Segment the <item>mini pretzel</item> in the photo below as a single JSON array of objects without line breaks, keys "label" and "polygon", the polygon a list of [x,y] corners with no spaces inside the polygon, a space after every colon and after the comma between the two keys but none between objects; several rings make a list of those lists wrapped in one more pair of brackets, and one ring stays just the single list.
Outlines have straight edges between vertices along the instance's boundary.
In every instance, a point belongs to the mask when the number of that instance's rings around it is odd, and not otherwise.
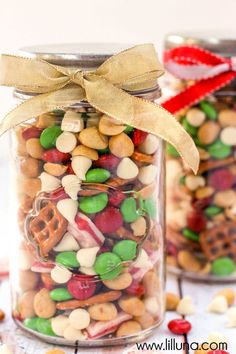
[{"label": "mini pretzel", "polygon": [[134,160],[138,162],[143,163],[151,164],[155,161],[155,157],[151,155],[149,155],[136,151],[135,150],[131,157]]},{"label": "mini pretzel", "polygon": [[56,308],[59,310],[72,310],[77,308],[84,307],[96,304],[115,301],[120,298],[122,294],[121,291],[107,291],[109,292],[102,293],[91,297],[85,300],[71,300],[57,303]]},{"label": "mini pretzel", "polygon": [[68,223],[66,219],[61,215],[55,205],[51,201],[47,201],[47,204],[43,206],[41,210],[35,216],[31,217],[31,219],[28,226],[29,230],[29,237],[37,244],[39,248],[39,252],[42,257],[47,257],[49,253],[57,243],[61,240],[67,229],[67,225]]},{"label": "mini pretzel", "polygon": [[209,170],[221,167],[226,166],[235,162],[235,158],[231,156],[223,160],[213,160],[207,161],[200,163],[199,170],[198,169],[198,174],[201,174]]},{"label": "mini pretzel", "polygon": [[218,226],[203,232],[200,235],[200,242],[202,249],[204,252],[206,257],[209,261],[213,261],[218,258],[226,256],[232,258],[236,262],[236,225],[234,221],[228,221]]}]

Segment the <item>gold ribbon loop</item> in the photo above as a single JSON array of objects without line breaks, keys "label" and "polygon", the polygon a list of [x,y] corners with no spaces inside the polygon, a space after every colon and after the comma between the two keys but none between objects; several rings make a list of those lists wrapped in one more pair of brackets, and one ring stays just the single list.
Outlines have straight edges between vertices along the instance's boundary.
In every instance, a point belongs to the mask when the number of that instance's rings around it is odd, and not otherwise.
[{"label": "gold ribbon loop", "polygon": [[93,72],[89,71],[84,72],[79,68],[70,68],[54,65],[42,60],[30,59],[6,55],[2,55],[0,59],[0,84],[6,86],[13,86],[20,90],[31,93],[40,94],[24,102],[7,114],[0,125],[0,134],[25,121],[41,114],[55,109],[67,107],[86,99],[91,106],[123,123],[156,135],[172,144],[178,151],[184,160],[196,174],[198,168],[199,160],[199,155],[192,139],[170,113],[160,106],[146,100],[128,94],[125,90],[133,91],[150,87],[164,71],[156,55],[154,47],[150,44],[144,44],[129,49],[111,57]]}]

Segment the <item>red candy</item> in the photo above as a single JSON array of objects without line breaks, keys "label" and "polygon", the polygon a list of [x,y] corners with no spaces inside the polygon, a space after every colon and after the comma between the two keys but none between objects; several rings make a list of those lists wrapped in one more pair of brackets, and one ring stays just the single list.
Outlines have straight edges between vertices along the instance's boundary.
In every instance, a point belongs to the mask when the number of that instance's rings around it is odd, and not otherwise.
[{"label": "red candy", "polygon": [[195,209],[188,214],[187,219],[187,226],[193,231],[197,233],[201,232],[202,231],[206,228],[206,219],[203,213],[199,210]]},{"label": "red candy", "polygon": [[229,354],[231,353],[221,350],[215,350],[207,352],[207,354]]},{"label": "red candy", "polygon": [[191,324],[186,320],[182,319],[177,319],[173,320],[168,323],[168,327],[171,332],[175,334],[182,335],[188,333],[192,328]]},{"label": "red candy", "polygon": [[223,191],[224,190],[229,189],[233,186],[234,182],[234,177],[231,172],[227,169],[221,169],[213,172],[209,177],[209,184],[217,190],[219,191]]},{"label": "red candy", "polygon": [[39,138],[41,134],[42,130],[42,129],[35,127],[30,127],[23,131],[22,136],[24,140],[27,140],[33,138]]},{"label": "red candy", "polygon": [[96,284],[91,277],[92,276],[82,275],[75,275],[68,283],[67,288],[70,293],[75,299],[80,300],[85,300],[89,298],[95,293],[96,289]]},{"label": "red candy", "polygon": [[68,153],[63,153],[59,151],[55,148],[48,150],[44,152],[42,156],[42,160],[46,162],[57,163],[63,163],[68,161],[71,157],[72,156]]},{"label": "red candy", "polygon": [[133,133],[133,135],[132,140],[135,146],[137,146],[144,142],[148,134],[149,133],[136,129],[135,129]]},{"label": "red candy", "polygon": [[97,160],[93,163],[98,167],[101,167],[106,169],[111,170],[115,169],[120,161],[121,160],[117,157],[111,154],[104,154]]},{"label": "red candy", "polygon": [[129,295],[136,296],[140,296],[144,295],[145,291],[145,289],[143,285],[139,282],[135,281],[133,281],[129,287],[125,289],[125,292],[129,294]]},{"label": "red candy", "polygon": [[117,208],[110,206],[108,206],[104,211],[96,215],[95,220],[94,219],[95,224],[100,231],[104,233],[110,233],[114,232],[119,229],[122,225],[123,224],[123,220],[122,216],[120,212]]},{"label": "red candy", "polygon": [[193,208],[195,209],[202,210],[206,208],[211,202],[211,198],[201,198],[203,199],[195,200],[192,204]]},{"label": "red candy", "polygon": [[73,169],[72,168],[70,161],[68,164],[67,162],[67,172],[66,170],[67,174],[75,174]]},{"label": "red candy", "polygon": [[112,190],[109,196],[109,200],[110,204],[112,204],[114,206],[119,206],[121,202],[125,199],[125,197],[124,193],[123,193],[119,190]]}]

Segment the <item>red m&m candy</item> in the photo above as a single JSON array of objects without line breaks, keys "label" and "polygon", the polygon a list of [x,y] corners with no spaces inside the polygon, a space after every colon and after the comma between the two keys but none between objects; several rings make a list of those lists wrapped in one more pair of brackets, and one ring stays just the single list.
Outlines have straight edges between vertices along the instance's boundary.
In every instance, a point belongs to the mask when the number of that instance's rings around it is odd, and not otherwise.
[{"label": "red m&m candy", "polygon": [[173,320],[168,323],[168,327],[171,332],[175,334],[182,335],[188,333],[192,328],[191,324],[187,320],[181,319],[177,319]]},{"label": "red m&m candy", "polygon": [[117,231],[122,225],[123,223],[123,219],[119,209],[116,208],[111,206],[108,206],[105,210],[100,213],[96,215],[94,222],[98,229],[103,233],[109,233]]},{"label": "red m&m candy", "polygon": [[96,284],[91,276],[83,275],[75,275],[68,283],[67,288],[69,292],[75,299],[80,300],[85,300],[89,298],[95,293],[96,289]]}]

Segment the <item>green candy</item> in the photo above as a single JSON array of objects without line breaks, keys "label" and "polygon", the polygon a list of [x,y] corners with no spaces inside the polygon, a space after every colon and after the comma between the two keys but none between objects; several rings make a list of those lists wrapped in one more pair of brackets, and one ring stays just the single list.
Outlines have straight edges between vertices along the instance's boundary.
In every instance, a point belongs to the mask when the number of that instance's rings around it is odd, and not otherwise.
[{"label": "green candy", "polygon": [[23,323],[25,327],[35,331],[37,331],[37,325],[38,317],[35,317],[31,318],[26,318]]},{"label": "green candy", "polygon": [[97,151],[99,155],[101,155],[105,154],[110,153],[110,149],[108,147],[103,149],[97,150]]},{"label": "green candy", "polygon": [[207,150],[211,156],[215,158],[216,159],[223,159],[227,157],[231,154],[231,150],[232,150],[231,146],[226,145],[224,144],[219,140],[217,140],[214,144],[210,145]]},{"label": "green candy", "polygon": [[214,106],[210,103],[206,101],[201,101],[199,104],[199,105],[201,109],[206,115],[208,119],[212,120],[216,120],[217,118],[217,112]]},{"label": "green candy", "polygon": [[93,183],[103,183],[109,179],[111,174],[110,173],[108,170],[101,168],[96,168],[88,171],[86,175],[86,182]]},{"label": "green candy", "polygon": [[72,299],[73,297],[66,288],[57,288],[55,289],[50,292],[50,296],[52,300],[57,301],[64,301]]},{"label": "green candy", "polygon": [[124,133],[128,134],[134,131],[134,127],[127,125],[124,131]]},{"label": "green candy", "polygon": [[57,263],[69,268],[78,268],[80,265],[76,258],[76,252],[70,251],[66,251],[58,254],[55,259],[56,263]]},{"label": "green candy", "polygon": [[37,331],[45,335],[52,336],[56,336],[51,326],[51,321],[49,319],[39,318],[37,320]]},{"label": "green candy", "polygon": [[197,135],[198,128],[193,126],[190,124],[189,123],[185,117],[182,122],[182,124],[184,128],[190,135],[195,136]]},{"label": "green candy", "polygon": [[184,228],[182,232],[183,236],[190,240],[197,242],[199,241],[199,235],[190,229],[186,228]]},{"label": "green candy", "polygon": [[54,125],[43,130],[43,131],[40,136],[40,144],[41,144],[43,148],[48,149],[55,147],[57,138],[62,132],[61,128],[58,126]]},{"label": "green candy", "polygon": [[88,197],[83,197],[80,199],[80,203],[79,205],[81,210],[86,213],[89,214],[97,213],[103,210],[106,206],[108,202],[108,197],[106,193],[101,193],[99,194],[94,196]]},{"label": "green candy", "polygon": [[101,254],[96,258],[96,260],[94,266],[95,272],[100,275],[100,276],[102,280],[110,280],[115,278],[122,272],[123,268],[121,264],[121,258],[117,255],[114,253],[110,252],[106,252]]},{"label": "green candy", "polygon": [[148,214],[152,219],[155,219],[157,213],[157,209],[155,200],[152,198],[148,198],[144,200],[144,208]]},{"label": "green candy", "polygon": [[218,214],[222,211],[222,208],[213,205],[208,207],[204,210],[205,215],[209,217],[214,216]]},{"label": "green candy", "polygon": [[220,258],[219,258],[214,261],[213,261],[211,269],[212,273],[218,276],[226,276],[230,275],[235,272],[236,266],[235,268],[235,264],[231,258],[227,257],[222,257]]},{"label": "green candy", "polygon": [[179,178],[179,182],[182,186],[183,185],[185,184],[186,176],[184,175]]},{"label": "green candy", "polygon": [[175,147],[168,143],[166,145],[166,153],[171,156],[174,157],[178,157],[180,156],[178,152],[175,148]]},{"label": "green candy", "polygon": [[128,197],[122,202],[121,207],[120,209],[125,222],[131,223],[138,219],[139,215],[138,210],[137,212],[136,200],[132,197]]},{"label": "green candy", "polygon": [[122,261],[126,261],[133,260],[136,256],[137,250],[137,244],[135,241],[131,240],[123,240],[117,243],[116,243],[112,250],[112,252],[119,256],[120,257]]}]

